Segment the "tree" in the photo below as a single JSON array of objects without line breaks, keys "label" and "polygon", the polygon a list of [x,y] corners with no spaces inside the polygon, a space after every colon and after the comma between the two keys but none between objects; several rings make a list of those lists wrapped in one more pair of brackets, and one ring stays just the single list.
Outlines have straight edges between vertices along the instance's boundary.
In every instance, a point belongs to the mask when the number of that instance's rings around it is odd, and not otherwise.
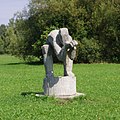
[{"label": "tree", "polygon": [[116,4],[117,1],[115,2],[108,0],[109,1],[102,2],[98,2],[96,5],[95,12],[93,14],[92,22],[94,34],[93,33],[94,37],[96,35],[97,38],[102,45],[102,58],[104,61],[111,62],[120,62],[120,46],[119,48],[120,40],[120,31],[119,26],[120,26],[119,22],[120,16],[120,4]]},{"label": "tree", "polygon": [[[14,17],[12,24],[10,24],[7,28],[6,37],[8,42],[10,42],[11,43],[7,44],[8,51],[12,53],[25,59],[27,59],[31,56],[34,56],[40,59],[42,58],[41,47],[46,41],[48,33],[52,30],[54,29],[58,29],[63,27],[67,27],[69,30],[72,37],[79,42],[77,54],[76,62],[99,62],[103,61],[112,62],[120,62],[120,45],[119,47],[120,41],[120,2],[117,0],[106,0],[108,1],[100,0],[30,0],[30,2],[28,6],[28,10],[24,9],[22,12],[18,12]],[[2,41],[1,44],[3,44]]]},{"label": "tree", "polygon": [[6,50],[7,42],[5,38],[6,27],[3,23],[0,27],[0,52],[1,54],[6,53]]}]

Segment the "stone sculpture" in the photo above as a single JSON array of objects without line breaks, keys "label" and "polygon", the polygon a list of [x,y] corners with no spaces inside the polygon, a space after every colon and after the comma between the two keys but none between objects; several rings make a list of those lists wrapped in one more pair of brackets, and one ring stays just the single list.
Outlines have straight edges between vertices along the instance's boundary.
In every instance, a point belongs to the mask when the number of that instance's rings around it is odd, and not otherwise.
[{"label": "stone sculpture", "polygon": [[55,30],[51,31],[49,35],[48,34],[47,44],[45,45],[43,45],[42,49],[44,58],[44,62],[46,73],[46,77],[54,76],[53,75],[53,61],[52,54],[55,54],[57,56],[58,60],[62,61],[64,65],[64,76],[74,76],[74,74],[72,72],[72,67],[73,61],[75,57],[76,49],[76,45],[78,44],[77,41],[71,39],[73,38],[69,35],[68,30],[67,28],[62,28],[59,30]]},{"label": "stone sculpture", "polygon": [[[77,44],[78,44],[76,40],[72,40],[72,37],[70,36],[67,28],[61,28],[58,30],[54,30],[50,32],[47,39],[46,44],[42,46],[42,50],[44,58],[44,63],[46,75],[46,77],[43,84],[44,94],[52,96],[60,97],[70,96],[76,95],[76,78],[73,72],[72,71],[73,61],[76,55],[76,48]],[[54,77],[53,66],[53,54],[54,54],[57,56],[58,60],[62,61],[64,66],[64,76],[62,77]]]}]

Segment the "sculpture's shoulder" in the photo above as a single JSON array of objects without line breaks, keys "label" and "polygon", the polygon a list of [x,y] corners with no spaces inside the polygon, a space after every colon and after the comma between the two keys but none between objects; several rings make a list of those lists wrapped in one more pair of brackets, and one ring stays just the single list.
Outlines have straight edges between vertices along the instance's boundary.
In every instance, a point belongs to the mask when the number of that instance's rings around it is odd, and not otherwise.
[{"label": "sculpture's shoulder", "polygon": [[59,31],[60,30],[52,30],[48,35],[48,36],[55,37],[58,35]]}]

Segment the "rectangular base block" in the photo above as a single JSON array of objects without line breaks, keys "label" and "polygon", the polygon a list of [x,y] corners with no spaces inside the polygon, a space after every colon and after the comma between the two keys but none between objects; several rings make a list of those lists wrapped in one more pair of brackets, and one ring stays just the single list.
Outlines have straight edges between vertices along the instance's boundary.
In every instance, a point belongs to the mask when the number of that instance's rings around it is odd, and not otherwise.
[{"label": "rectangular base block", "polygon": [[55,77],[51,78],[53,77],[49,78],[45,78],[43,84],[44,93],[45,95],[54,96],[68,96],[75,95],[76,93],[76,77],[66,76],[62,77]]}]

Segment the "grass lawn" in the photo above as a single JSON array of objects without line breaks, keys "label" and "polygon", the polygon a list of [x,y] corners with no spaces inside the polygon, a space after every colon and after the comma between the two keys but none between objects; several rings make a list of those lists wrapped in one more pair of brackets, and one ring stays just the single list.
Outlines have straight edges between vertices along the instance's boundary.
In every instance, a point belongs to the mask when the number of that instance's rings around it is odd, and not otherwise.
[{"label": "grass lawn", "polygon": [[[77,91],[87,94],[85,97],[79,97],[72,100],[61,100],[46,96],[42,97],[35,97],[35,92],[43,92],[42,88],[42,84],[45,73],[43,65],[34,65],[26,64],[21,60],[17,59],[17,58],[6,55],[0,55],[0,120],[120,120],[120,64],[75,64],[73,67],[73,72],[75,73],[77,80]],[[62,75],[63,71],[63,66],[60,64],[54,64],[55,76]]]}]

